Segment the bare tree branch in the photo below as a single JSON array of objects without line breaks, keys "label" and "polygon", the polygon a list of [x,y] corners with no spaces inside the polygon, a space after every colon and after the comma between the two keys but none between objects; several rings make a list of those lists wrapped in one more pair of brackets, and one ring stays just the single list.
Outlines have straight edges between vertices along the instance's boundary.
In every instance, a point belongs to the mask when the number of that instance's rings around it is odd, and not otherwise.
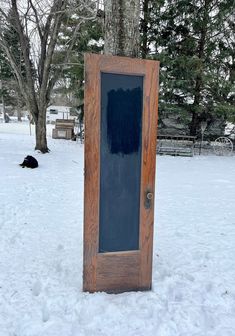
[{"label": "bare tree branch", "polygon": [[8,58],[10,65],[13,70],[18,82],[21,93],[24,97],[25,99],[26,97],[26,89],[24,84],[24,80],[22,75],[21,70],[17,64],[16,60],[15,60],[14,56],[9,49],[6,43],[1,39],[0,40],[0,46],[1,48],[5,53]]},{"label": "bare tree branch", "polygon": [[29,0],[29,2],[33,10],[33,11],[35,18],[38,31],[41,41],[43,37],[43,34],[41,29],[39,17],[38,18],[38,13],[35,7],[32,2],[32,0]]},{"label": "bare tree branch", "polygon": [[[53,61],[57,48],[59,37],[64,28],[69,24],[71,19],[76,18],[79,22],[72,33],[72,37],[68,40],[64,46],[64,55],[62,61],[63,65],[68,62],[75,42],[82,23],[86,20],[94,20],[96,17],[98,2],[94,0],[7,0],[3,3],[7,9],[0,7],[0,47],[4,52],[13,71],[17,79],[20,91],[25,99],[36,124],[36,148],[44,152],[48,151],[46,139],[46,109],[50,99],[51,92],[56,83],[59,79],[63,70],[64,66],[53,67]],[[24,74],[22,74],[20,67],[11,51],[10,47],[4,37],[4,29],[10,25],[19,38],[20,52],[24,65]],[[11,13],[11,21],[9,15],[9,10]]]}]

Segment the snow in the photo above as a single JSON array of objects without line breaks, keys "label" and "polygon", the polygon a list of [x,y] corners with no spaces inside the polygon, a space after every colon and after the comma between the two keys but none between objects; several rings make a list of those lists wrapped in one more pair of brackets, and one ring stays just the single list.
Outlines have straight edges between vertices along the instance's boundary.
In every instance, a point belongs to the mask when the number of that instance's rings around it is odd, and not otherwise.
[{"label": "snow", "polygon": [[[148,292],[133,292],[114,295],[103,293],[88,294],[82,292],[83,188],[83,145],[72,141],[48,139],[51,152],[44,155],[33,151],[34,137],[29,135],[28,125],[6,124],[0,124],[0,290],[0,336],[154,336],[235,336],[235,157],[197,156],[190,158],[161,156],[157,158],[157,169],[153,277],[153,290]],[[39,162],[39,168],[34,170],[18,167],[25,155],[34,155]]]}]

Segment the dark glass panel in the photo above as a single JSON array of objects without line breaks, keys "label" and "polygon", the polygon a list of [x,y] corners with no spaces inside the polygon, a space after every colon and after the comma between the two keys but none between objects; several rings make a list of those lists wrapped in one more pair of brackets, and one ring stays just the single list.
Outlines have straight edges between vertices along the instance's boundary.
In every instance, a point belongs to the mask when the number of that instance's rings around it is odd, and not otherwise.
[{"label": "dark glass panel", "polygon": [[139,216],[140,194],[141,158],[141,142],[143,91],[143,76],[124,75],[105,73],[101,73],[101,136],[100,153],[101,157],[100,196],[99,250],[99,252],[107,252],[137,250],[139,249]]}]

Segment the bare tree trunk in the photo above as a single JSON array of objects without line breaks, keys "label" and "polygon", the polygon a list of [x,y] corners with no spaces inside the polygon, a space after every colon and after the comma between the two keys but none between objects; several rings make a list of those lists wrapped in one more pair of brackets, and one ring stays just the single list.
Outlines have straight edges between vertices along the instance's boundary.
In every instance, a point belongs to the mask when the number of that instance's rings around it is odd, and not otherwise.
[{"label": "bare tree trunk", "polygon": [[148,33],[149,15],[149,0],[144,0],[143,5],[143,18],[141,21],[142,40],[142,44],[141,53],[143,59],[145,59],[148,53]]},{"label": "bare tree trunk", "polygon": [[104,52],[107,54],[117,55],[121,56],[138,57],[139,55],[139,36],[140,38],[139,30],[140,8],[140,0],[105,0],[104,4],[105,12],[105,39]]},{"label": "bare tree trunk", "polygon": [[20,122],[22,122],[22,117],[21,110],[19,106],[17,106],[17,120]]},{"label": "bare tree trunk", "polygon": [[[3,51],[9,63],[17,81],[21,94],[25,101],[36,126],[36,149],[44,153],[48,152],[46,136],[46,108],[50,101],[50,97],[52,90],[60,76],[66,63],[67,63],[82,23],[86,20],[91,20],[95,19],[97,14],[94,8],[94,1],[88,1],[82,2],[62,0],[53,0],[46,2],[45,7],[42,1],[25,0],[23,6],[19,0],[7,0],[7,15],[4,9],[0,7],[0,22],[5,22],[17,33],[19,42],[24,71],[22,72],[21,62],[18,63],[6,38],[3,27],[5,25],[0,25],[0,47]],[[60,34],[63,33],[63,29],[74,10],[78,13],[78,18],[84,10],[86,14],[82,15],[79,23],[73,31],[71,39],[65,47],[65,52],[62,60],[58,67],[51,66],[55,60],[54,58]],[[31,40],[34,35],[37,42],[37,48]]]},{"label": "bare tree trunk", "polygon": [[8,123],[5,109],[5,105],[4,96],[2,93],[2,104],[3,118],[4,122],[7,123],[7,121]]},{"label": "bare tree trunk", "polygon": [[1,94],[2,110],[3,116],[3,120],[6,124],[7,120],[6,122],[7,117],[6,119],[5,104],[3,91],[3,87],[2,80],[0,80],[0,90],[2,91]]},{"label": "bare tree trunk", "polygon": [[197,110],[199,109],[200,104],[202,101],[202,97],[201,93],[203,89],[203,66],[204,68],[203,61],[205,52],[205,48],[207,33],[208,18],[209,16],[208,11],[208,7],[210,3],[210,0],[205,0],[204,3],[204,7],[203,24],[201,28],[200,34],[200,38],[198,44],[198,57],[201,61],[201,66],[195,81],[195,88],[194,101],[192,105],[192,118],[190,126],[190,135],[195,136],[199,130],[200,122],[200,111],[198,114]]},{"label": "bare tree trunk", "polygon": [[21,108],[21,104],[19,96],[17,98],[17,118],[20,123],[22,121],[21,117],[22,118]]},{"label": "bare tree trunk", "polygon": [[36,139],[36,143],[35,150],[39,150],[43,153],[45,153],[49,152],[49,150],[47,146],[46,126],[46,105],[43,109],[43,111],[40,111],[38,118],[35,123]]}]

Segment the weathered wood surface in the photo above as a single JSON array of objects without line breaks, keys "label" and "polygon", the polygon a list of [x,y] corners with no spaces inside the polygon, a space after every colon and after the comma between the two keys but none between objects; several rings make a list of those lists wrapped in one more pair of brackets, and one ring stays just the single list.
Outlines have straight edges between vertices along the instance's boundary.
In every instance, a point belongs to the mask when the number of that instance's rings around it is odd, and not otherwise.
[{"label": "weathered wood surface", "polygon": [[[83,287],[84,291],[94,292],[96,291],[117,292],[129,290],[146,290],[151,288],[152,276],[152,255],[153,233],[154,211],[154,196],[151,202],[151,207],[146,209],[144,205],[147,192],[154,193],[155,177],[155,173],[157,118],[157,112],[158,102],[157,98],[159,62],[104,55],[99,55],[85,54],[85,175],[84,198],[84,258]],[[135,75],[144,75],[143,119],[142,140],[142,147],[140,211],[140,242],[138,251],[103,253],[98,253],[99,247],[99,214],[100,172],[100,103],[101,99],[100,86],[100,76],[101,72]]]},{"label": "weathered wood surface", "polygon": [[55,128],[58,129],[62,129],[60,128],[64,129],[71,128],[73,129],[75,125],[75,121],[72,119],[56,119]]},{"label": "weathered wood surface", "polygon": [[72,119],[56,119],[55,127],[56,128],[52,130],[52,138],[57,139],[66,139],[68,140],[73,138],[74,136],[74,131],[75,121]]},{"label": "weathered wood surface", "polygon": [[161,155],[163,154],[167,155],[180,156],[191,156],[191,158],[194,154],[194,147],[196,138],[195,136],[181,135],[158,135],[158,138],[157,153]]},{"label": "weathered wood surface", "polygon": [[84,246],[84,261],[83,265],[84,269],[83,278],[83,290],[91,292],[96,291],[96,274],[98,246],[99,218],[99,194],[100,166],[99,162],[100,152],[99,143],[100,145],[100,108],[99,104],[100,92],[100,63],[99,59],[95,60],[91,55],[85,55],[85,91],[84,104],[85,110],[84,114],[85,120],[85,151],[84,174]]},{"label": "weathered wood surface", "polygon": [[[158,86],[158,73],[159,69],[157,65],[154,63],[146,61],[144,97],[143,112],[142,146],[142,162],[141,191],[140,214],[140,248],[141,252],[140,275],[139,284],[140,282],[140,288],[149,289],[151,288],[152,278],[152,260],[153,238],[154,210],[155,173],[156,155],[157,124],[158,98],[157,99]],[[151,208],[146,210],[145,205],[146,195],[148,192],[152,193],[153,197],[151,201]]]}]

